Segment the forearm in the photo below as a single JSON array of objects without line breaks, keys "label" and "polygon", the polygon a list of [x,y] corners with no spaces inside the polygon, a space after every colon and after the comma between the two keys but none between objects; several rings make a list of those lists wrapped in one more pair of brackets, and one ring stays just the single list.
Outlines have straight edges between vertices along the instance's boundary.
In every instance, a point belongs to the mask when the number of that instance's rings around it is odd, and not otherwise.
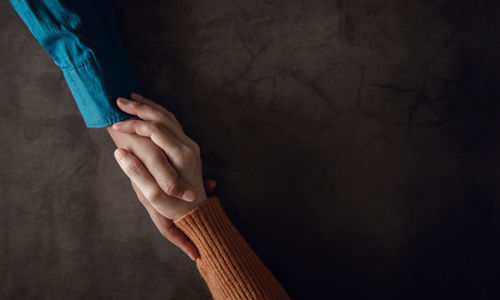
[{"label": "forearm", "polygon": [[213,196],[184,216],[173,222],[188,236],[198,249],[200,256],[196,261],[198,269],[205,280],[215,300],[224,299],[290,299],[286,292],[277,280],[257,256],[231,222],[223,210],[217,197]]},{"label": "forearm", "polygon": [[117,97],[128,97],[131,92],[140,92],[140,85],[127,54],[121,42],[114,16],[111,1],[107,0],[64,1],[59,0],[10,0],[13,7],[36,39],[61,69],[70,90],[82,115],[87,127],[103,128],[131,117],[117,108],[115,102]]}]

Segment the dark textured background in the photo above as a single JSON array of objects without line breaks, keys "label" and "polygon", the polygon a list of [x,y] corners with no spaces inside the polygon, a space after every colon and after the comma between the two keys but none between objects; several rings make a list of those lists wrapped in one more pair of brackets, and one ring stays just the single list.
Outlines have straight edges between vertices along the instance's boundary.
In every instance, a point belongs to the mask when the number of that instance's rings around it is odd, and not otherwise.
[{"label": "dark textured background", "polygon": [[[295,299],[415,298],[497,299],[500,255],[499,122],[499,11],[497,1],[439,0],[435,1],[377,0],[171,1],[116,1],[115,8],[122,35],[146,94],[177,114],[187,133],[201,145],[205,176],[218,180],[217,192],[234,223]],[[0,1],[0,126],[1,138],[0,161],[0,299],[206,299],[210,296],[193,263],[159,235],[112,157],[113,145],[105,130],[86,129],[61,74],[6,1]]]}]

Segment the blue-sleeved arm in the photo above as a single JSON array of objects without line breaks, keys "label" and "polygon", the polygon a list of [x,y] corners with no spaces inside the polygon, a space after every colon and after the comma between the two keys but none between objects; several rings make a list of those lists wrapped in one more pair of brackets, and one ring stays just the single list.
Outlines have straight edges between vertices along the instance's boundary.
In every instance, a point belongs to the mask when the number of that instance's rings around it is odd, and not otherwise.
[{"label": "blue-sleeved arm", "polygon": [[61,69],[79,109],[87,126],[93,128],[102,128],[131,117],[117,108],[114,102],[118,96],[129,97],[131,92],[141,93],[139,83],[125,50],[121,42],[112,7],[111,1],[101,0],[10,0],[12,5],[34,36]]}]

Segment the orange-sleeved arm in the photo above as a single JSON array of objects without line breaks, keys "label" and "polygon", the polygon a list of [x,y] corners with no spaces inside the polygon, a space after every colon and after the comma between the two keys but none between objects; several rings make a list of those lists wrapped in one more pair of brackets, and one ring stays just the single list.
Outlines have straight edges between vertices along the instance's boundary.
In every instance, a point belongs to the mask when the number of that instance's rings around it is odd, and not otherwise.
[{"label": "orange-sleeved arm", "polygon": [[231,222],[225,213],[217,196],[212,196],[185,215],[174,222],[190,239],[199,250],[200,256],[196,261],[197,267],[208,286],[215,300],[224,299],[291,299],[277,280],[249,246]]}]

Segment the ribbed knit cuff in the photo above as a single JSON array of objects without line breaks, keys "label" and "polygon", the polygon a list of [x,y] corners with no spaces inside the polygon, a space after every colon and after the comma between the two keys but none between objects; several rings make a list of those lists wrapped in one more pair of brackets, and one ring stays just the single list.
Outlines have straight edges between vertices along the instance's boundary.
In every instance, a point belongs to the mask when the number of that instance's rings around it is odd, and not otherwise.
[{"label": "ribbed knit cuff", "polygon": [[217,196],[212,196],[182,217],[173,222],[183,231],[195,245],[201,256],[196,260],[197,266],[202,276],[205,280],[215,300],[222,299],[290,299],[285,290],[252,250],[226,215]]}]

